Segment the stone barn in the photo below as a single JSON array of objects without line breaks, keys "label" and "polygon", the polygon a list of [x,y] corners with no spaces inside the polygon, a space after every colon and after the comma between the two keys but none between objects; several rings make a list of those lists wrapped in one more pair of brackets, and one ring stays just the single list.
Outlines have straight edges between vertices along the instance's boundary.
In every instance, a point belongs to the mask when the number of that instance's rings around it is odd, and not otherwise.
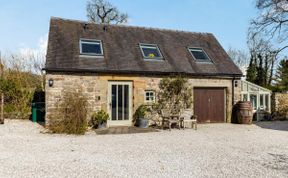
[{"label": "stone barn", "polygon": [[133,114],[139,105],[157,102],[157,93],[159,81],[164,77],[181,74],[187,76],[193,92],[193,110],[200,122],[230,122],[232,106],[240,97],[241,88],[240,81],[242,74],[239,68],[234,64],[213,34],[209,33],[199,33],[160,29],[139,27],[101,24],[96,24],[83,21],[70,20],[52,17],[50,24],[48,48],[45,70],[46,74],[46,119],[52,114],[56,103],[63,96],[63,92],[67,89],[81,86],[82,90],[88,98],[90,112],[102,109],[108,112],[110,117],[108,126],[131,126]]}]

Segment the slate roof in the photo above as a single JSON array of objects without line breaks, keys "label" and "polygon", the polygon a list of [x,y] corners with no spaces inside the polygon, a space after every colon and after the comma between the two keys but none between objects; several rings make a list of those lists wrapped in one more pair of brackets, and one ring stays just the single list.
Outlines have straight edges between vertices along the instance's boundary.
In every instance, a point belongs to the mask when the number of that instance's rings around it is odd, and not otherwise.
[{"label": "slate roof", "polygon": [[[240,77],[242,73],[238,67],[234,64],[212,33],[199,33],[170,30],[148,28],[140,27],[97,24],[81,21],[71,20],[52,17],[50,23],[49,38],[45,69],[48,72],[58,71],[61,72],[85,72],[108,73],[125,73],[154,74],[174,74],[178,73],[190,75],[213,76],[235,76]],[[80,55],[79,44],[80,38],[101,40],[104,52],[104,58],[84,57]],[[164,61],[150,61],[144,60],[141,51],[139,47],[139,43],[157,44],[164,58]],[[186,47],[198,47],[203,48],[212,60],[212,63],[204,63],[196,62]]]}]

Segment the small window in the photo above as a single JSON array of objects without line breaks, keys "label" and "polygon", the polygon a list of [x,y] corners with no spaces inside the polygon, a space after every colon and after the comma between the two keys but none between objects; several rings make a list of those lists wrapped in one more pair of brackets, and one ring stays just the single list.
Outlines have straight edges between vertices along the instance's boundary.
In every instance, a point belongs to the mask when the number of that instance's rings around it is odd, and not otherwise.
[{"label": "small window", "polygon": [[211,62],[210,58],[208,56],[204,50],[200,48],[188,48],[188,49],[192,55],[196,60],[196,61],[203,62]]},{"label": "small window", "polygon": [[151,44],[140,44],[140,49],[141,47],[142,54],[145,59],[155,59],[159,60],[163,59],[163,58],[159,49],[157,45]]},{"label": "small window", "polygon": [[242,94],[242,101],[248,101],[248,99],[247,94]]},{"label": "small window", "polygon": [[148,91],[149,90],[145,91],[145,102],[155,102],[155,92],[150,90]]},{"label": "small window", "polygon": [[269,106],[270,100],[270,96],[271,95],[267,94],[265,96],[265,107],[266,111],[269,111],[270,110]]},{"label": "small window", "polygon": [[103,56],[103,53],[102,44],[100,40],[91,40],[81,39],[80,42],[80,54],[86,55],[99,56]]}]

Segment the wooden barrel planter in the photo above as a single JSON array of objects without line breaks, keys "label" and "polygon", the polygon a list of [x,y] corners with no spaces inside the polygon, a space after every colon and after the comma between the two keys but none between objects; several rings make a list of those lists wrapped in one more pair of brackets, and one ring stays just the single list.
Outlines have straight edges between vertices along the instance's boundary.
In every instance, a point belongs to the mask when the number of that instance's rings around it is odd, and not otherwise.
[{"label": "wooden barrel planter", "polygon": [[241,124],[252,124],[253,116],[253,110],[251,102],[247,101],[241,101],[237,103],[237,115],[238,123]]}]

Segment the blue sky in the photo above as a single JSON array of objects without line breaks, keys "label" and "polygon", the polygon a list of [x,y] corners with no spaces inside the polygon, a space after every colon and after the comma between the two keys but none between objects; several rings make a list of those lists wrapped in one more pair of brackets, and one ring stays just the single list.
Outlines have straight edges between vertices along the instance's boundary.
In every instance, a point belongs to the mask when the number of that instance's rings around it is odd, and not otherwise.
[{"label": "blue sky", "polygon": [[[168,0],[110,0],[110,2],[118,7],[120,11],[129,13],[129,25],[163,28],[199,32],[210,32],[214,34],[226,50],[230,46],[239,49],[246,49],[246,35],[249,24],[249,20],[257,15],[254,0],[239,0],[235,1],[227,0],[180,0],[176,1]],[[28,48],[37,49],[39,46],[39,40],[45,38],[48,32],[49,26],[49,21],[51,16],[82,20],[86,20],[86,0],[0,0],[0,50],[5,53],[14,52],[23,48]]]}]

